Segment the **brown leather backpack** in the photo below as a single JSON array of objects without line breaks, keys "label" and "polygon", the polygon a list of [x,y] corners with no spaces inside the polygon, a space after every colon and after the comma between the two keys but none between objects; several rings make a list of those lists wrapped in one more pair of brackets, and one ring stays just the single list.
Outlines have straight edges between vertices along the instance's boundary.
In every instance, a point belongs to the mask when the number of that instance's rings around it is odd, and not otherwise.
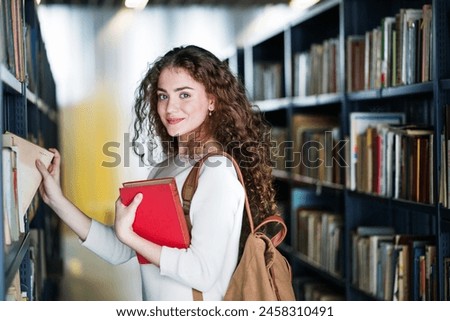
[{"label": "brown leather backpack", "polygon": [[[292,276],[290,264],[287,260],[276,248],[283,240],[287,233],[287,228],[283,220],[280,216],[274,215],[269,216],[255,228],[247,196],[245,194],[245,208],[250,226],[250,233],[246,241],[242,256],[232,277],[224,297],[225,301],[295,301],[295,297],[292,284]],[[240,181],[245,190],[242,174],[238,165],[231,155],[224,152],[212,152],[205,156],[194,165],[185,182],[182,189],[183,206],[188,225],[190,227],[189,211],[191,201],[197,187],[200,169],[203,164],[208,157],[216,155],[222,155],[230,159],[233,163]],[[270,238],[262,232],[264,226],[271,223],[275,223],[280,224],[281,228],[276,235]],[[203,296],[200,291],[193,289],[193,296],[194,300],[199,301],[203,300]]]}]

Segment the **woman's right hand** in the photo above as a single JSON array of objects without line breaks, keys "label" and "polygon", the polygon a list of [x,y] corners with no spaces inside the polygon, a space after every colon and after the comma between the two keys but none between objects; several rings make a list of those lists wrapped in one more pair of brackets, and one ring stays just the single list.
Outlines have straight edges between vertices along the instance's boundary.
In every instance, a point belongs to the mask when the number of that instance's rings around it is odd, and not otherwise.
[{"label": "woman's right hand", "polygon": [[81,240],[85,240],[89,232],[92,220],[85,214],[81,211],[63,195],[60,183],[60,169],[61,157],[57,149],[50,149],[50,151],[54,153],[54,157],[47,169],[44,164],[38,160],[36,160],[36,166],[41,174],[43,179],[39,188],[40,193],[44,202],[49,205],[60,218],[79,236]]},{"label": "woman's right hand", "polygon": [[36,166],[42,176],[43,180],[39,188],[40,193],[44,202],[50,206],[54,206],[60,199],[64,198],[60,183],[60,169],[61,157],[57,149],[51,148],[49,150],[54,153],[54,157],[51,163],[47,169],[40,160],[36,160]]}]

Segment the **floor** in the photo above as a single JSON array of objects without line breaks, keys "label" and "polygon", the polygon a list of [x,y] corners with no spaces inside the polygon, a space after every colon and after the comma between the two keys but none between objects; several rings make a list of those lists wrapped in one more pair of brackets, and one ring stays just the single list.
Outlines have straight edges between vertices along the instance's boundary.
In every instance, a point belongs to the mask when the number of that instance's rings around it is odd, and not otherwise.
[{"label": "floor", "polygon": [[81,245],[76,235],[65,226],[62,233],[62,246],[64,265],[64,272],[62,281],[60,287],[60,300],[69,301],[116,301],[141,300],[140,277],[138,264],[134,262],[128,262],[118,266],[114,266],[104,261]]}]

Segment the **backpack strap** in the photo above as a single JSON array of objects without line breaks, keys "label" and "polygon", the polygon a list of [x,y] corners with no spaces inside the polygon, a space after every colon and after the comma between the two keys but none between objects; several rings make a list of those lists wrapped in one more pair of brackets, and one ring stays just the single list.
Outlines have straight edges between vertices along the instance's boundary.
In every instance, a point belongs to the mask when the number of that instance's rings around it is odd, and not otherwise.
[{"label": "backpack strap", "polygon": [[[222,156],[226,157],[231,160],[233,164],[239,180],[241,184],[244,189],[245,197],[245,207],[249,222],[250,226],[251,233],[254,233],[255,230],[252,216],[246,192],[245,187],[244,179],[239,166],[233,157],[227,153],[223,151],[215,151],[207,154],[196,163],[191,170],[186,179],[182,189],[183,208],[185,216],[189,217],[189,212],[192,199],[195,192],[197,188],[200,172],[200,168],[209,157],[214,156]],[[188,223],[190,225],[190,218]]]},{"label": "backpack strap", "polygon": [[275,247],[282,243],[287,233],[287,227],[283,219],[279,216],[275,215],[271,215],[271,216],[265,218],[255,229],[255,233],[265,225],[271,223],[277,223],[281,225],[281,229],[271,238],[271,241]]},{"label": "backpack strap", "polygon": [[192,227],[189,213],[192,199],[194,194],[197,187],[198,180],[196,178],[198,174],[200,167],[200,163],[196,162],[191,170],[188,175],[183,185],[182,190],[183,209],[187,224],[190,233]]}]

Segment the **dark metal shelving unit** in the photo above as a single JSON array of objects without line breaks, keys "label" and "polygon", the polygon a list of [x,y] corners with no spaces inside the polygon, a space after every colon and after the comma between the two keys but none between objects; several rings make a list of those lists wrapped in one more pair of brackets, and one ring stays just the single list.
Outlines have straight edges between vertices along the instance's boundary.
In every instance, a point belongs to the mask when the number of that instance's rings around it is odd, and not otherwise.
[{"label": "dark metal shelving unit", "polygon": [[[388,224],[396,227],[402,233],[431,234],[435,236],[437,248],[438,298],[444,300],[444,282],[443,259],[450,256],[450,210],[438,204],[441,152],[439,138],[444,128],[443,113],[444,106],[450,105],[450,33],[448,18],[450,3],[445,0],[396,0],[387,2],[382,6],[378,0],[324,0],[302,13],[299,17],[288,22],[285,28],[256,41],[243,48],[246,75],[245,84],[253,93],[253,65],[259,60],[275,60],[283,65],[284,92],[282,98],[260,102],[270,123],[273,115],[275,125],[286,127],[288,139],[292,140],[292,119],[295,114],[313,112],[340,116],[342,140],[350,133],[350,113],[356,111],[404,111],[407,115],[407,121],[434,126],[434,147],[433,180],[434,199],[433,204],[426,204],[376,195],[351,191],[342,184],[330,184],[292,174],[293,170],[275,171],[275,179],[289,188],[281,190],[290,195],[282,195],[290,214],[288,219],[292,230],[289,241],[294,242],[296,234],[295,204],[307,204],[307,197],[313,197],[312,203],[321,198],[323,203],[329,206],[343,209],[344,221],[344,247],[342,251],[345,272],[341,278],[329,274],[325,271],[297,253],[290,243],[285,249],[290,254],[293,264],[298,264],[317,274],[321,278],[345,288],[346,297],[350,300],[376,300],[378,299],[354,287],[351,278],[351,233],[355,227],[366,224]],[[338,81],[342,84],[336,93],[297,97],[293,95],[293,59],[295,54],[308,50],[311,45],[335,37],[339,39],[339,50],[343,53],[346,49],[345,41],[348,36],[357,34],[362,35],[380,25],[381,18],[394,15],[402,8],[420,8],[427,3],[432,4],[433,28],[433,63],[432,80],[427,82],[348,93],[345,89],[345,55],[340,55],[339,60]]]},{"label": "dark metal shelving unit", "polygon": [[[0,92],[2,96],[0,100],[0,124],[1,132],[9,131],[26,139],[32,139],[34,144],[39,136],[45,143],[44,147],[57,146],[58,139],[57,132],[57,113],[55,84],[49,66],[40,30],[35,1],[26,0],[22,2],[23,42],[23,46],[30,45],[30,54],[24,58],[32,60],[23,64],[26,76],[24,81],[19,81],[6,63],[0,62]],[[18,273],[20,277],[21,293],[26,293],[27,300],[51,300],[56,298],[47,293],[55,294],[57,291],[48,291],[48,282],[55,282],[49,279],[61,271],[55,270],[48,274],[55,262],[60,264],[59,237],[59,229],[52,230],[45,221],[56,219],[49,209],[41,204],[36,208],[29,208],[24,220],[25,232],[20,234],[18,241],[12,241],[10,245],[5,244],[4,233],[3,216],[7,214],[0,210],[0,300],[6,300],[8,289]],[[32,237],[32,228],[38,230],[46,237],[46,246],[39,246],[38,241]],[[49,278],[45,279],[35,273],[40,270],[41,260],[47,260],[48,271],[43,271]],[[52,253],[40,253],[39,258],[35,257],[40,250],[37,248],[46,249],[52,248]],[[30,211],[34,211],[34,221],[29,222]],[[25,39],[28,32],[31,40],[28,44]],[[3,204],[3,185],[0,194],[0,199]],[[36,280],[42,280],[42,284],[38,284]]]}]

